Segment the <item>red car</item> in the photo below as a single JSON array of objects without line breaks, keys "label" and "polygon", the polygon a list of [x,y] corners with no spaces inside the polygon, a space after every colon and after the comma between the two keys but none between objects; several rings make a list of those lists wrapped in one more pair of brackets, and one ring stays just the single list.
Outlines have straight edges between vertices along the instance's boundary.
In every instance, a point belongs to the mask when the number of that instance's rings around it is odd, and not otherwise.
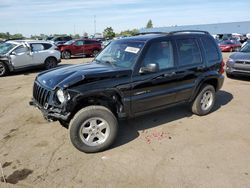
[{"label": "red car", "polygon": [[58,47],[61,52],[62,56],[62,58],[66,59],[70,59],[72,55],[73,56],[93,56],[97,55],[102,48],[101,47],[101,42],[91,39],[78,39],[76,40],[71,40],[67,42],[62,45],[59,45]]},{"label": "red car", "polygon": [[227,41],[223,41],[218,44],[222,52],[231,52],[239,50],[241,47],[241,43],[235,40],[236,41],[229,40]]}]

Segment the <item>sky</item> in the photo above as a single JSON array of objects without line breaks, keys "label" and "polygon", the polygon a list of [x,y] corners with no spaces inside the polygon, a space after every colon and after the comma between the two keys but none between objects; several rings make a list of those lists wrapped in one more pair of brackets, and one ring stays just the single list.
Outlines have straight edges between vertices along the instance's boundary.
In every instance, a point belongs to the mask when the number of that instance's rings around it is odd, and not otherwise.
[{"label": "sky", "polygon": [[[137,28],[138,29],[145,27],[150,18],[153,22],[154,27],[158,27],[178,25],[187,25],[230,22],[241,21],[250,21],[250,0],[174,0],[0,0],[0,32],[21,33],[26,36],[34,35],[38,35],[42,33],[47,34],[78,34],[82,35],[85,31],[89,34],[93,34],[96,28],[96,32],[103,32],[104,28],[111,26],[116,33],[124,30]],[[96,20],[96,27],[93,21]]]}]

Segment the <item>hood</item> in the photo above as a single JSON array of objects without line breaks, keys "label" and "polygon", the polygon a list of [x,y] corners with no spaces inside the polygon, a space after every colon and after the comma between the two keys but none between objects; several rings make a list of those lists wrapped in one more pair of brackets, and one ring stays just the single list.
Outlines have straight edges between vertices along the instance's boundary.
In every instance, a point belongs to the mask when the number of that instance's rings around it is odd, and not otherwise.
[{"label": "hood", "polygon": [[56,87],[65,88],[66,88],[86,79],[91,78],[97,78],[101,79],[101,78],[105,79],[115,77],[123,76],[127,75],[132,71],[129,69],[120,68],[116,67],[112,67],[111,65],[92,63],[84,63],[86,64],[64,66],[57,68],[40,73],[37,77],[37,81],[43,85],[51,89],[55,89]]},{"label": "hood", "polygon": [[230,57],[231,59],[236,60],[245,60],[250,61],[250,53],[246,52],[237,52],[233,53]]}]

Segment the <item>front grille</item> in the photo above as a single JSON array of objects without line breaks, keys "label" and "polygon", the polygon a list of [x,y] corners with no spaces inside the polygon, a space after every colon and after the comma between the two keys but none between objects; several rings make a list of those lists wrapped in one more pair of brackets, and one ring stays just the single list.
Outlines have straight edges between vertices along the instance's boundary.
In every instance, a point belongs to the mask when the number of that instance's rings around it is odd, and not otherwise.
[{"label": "front grille", "polygon": [[236,61],[237,64],[243,64],[250,65],[250,61]]},{"label": "front grille", "polygon": [[51,94],[51,92],[38,84],[38,83],[35,82],[33,88],[33,96],[36,101],[42,106],[45,106],[46,103],[48,103],[49,98]]}]

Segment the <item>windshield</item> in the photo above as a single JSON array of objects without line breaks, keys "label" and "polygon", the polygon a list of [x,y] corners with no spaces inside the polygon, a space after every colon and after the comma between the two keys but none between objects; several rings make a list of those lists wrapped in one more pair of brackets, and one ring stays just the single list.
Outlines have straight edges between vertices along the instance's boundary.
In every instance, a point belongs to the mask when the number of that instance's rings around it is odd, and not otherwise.
[{"label": "windshield", "polygon": [[16,44],[8,43],[3,43],[1,44],[0,45],[0,54],[2,55],[7,53],[16,46],[18,46]]},{"label": "windshield", "polygon": [[134,41],[122,40],[119,40],[111,42],[105,49],[104,47],[103,51],[95,58],[96,63],[108,63],[114,66],[126,68],[128,68],[132,67],[136,60],[140,51],[141,51],[145,43],[143,42]]},{"label": "windshield", "polygon": [[240,52],[250,52],[250,43],[248,43],[244,45],[240,50]]},{"label": "windshield", "polygon": [[66,42],[65,41],[64,45],[70,45],[74,43],[75,41],[76,40],[71,40]]}]

